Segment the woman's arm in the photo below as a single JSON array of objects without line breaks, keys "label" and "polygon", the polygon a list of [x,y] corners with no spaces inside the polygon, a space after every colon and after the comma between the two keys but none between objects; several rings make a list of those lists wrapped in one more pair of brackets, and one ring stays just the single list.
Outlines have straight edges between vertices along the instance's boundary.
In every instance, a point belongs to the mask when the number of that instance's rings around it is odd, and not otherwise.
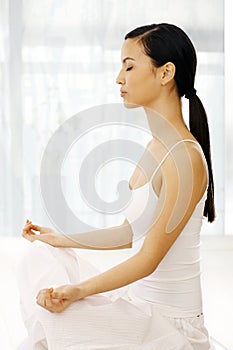
[{"label": "woman's arm", "polygon": [[142,246],[139,252],[135,255],[122,263],[103,273],[79,284],[75,286],[76,290],[77,300],[90,295],[112,290],[119,288],[145,277],[154,271],[167,253],[189,220],[198,203],[202,197],[207,186],[207,175],[205,166],[200,152],[195,150],[193,147],[189,147],[189,151],[182,154],[182,152],[175,154],[175,162],[172,157],[168,157],[163,166],[162,172],[163,176],[163,180],[156,208],[154,214],[153,222],[146,235]]},{"label": "woman's arm", "polygon": [[180,162],[175,162],[169,157],[163,165],[163,181],[156,209],[154,215],[154,222],[148,231],[140,251],[125,261],[109,270],[102,273],[77,285],[68,285],[59,287],[50,292],[46,291],[38,294],[38,304],[54,312],[61,312],[71,303],[91,295],[117,289],[150,275],[157,267],[184,228],[205,190],[207,183],[206,171],[199,154],[194,151],[191,155],[191,160],[183,157],[179,157]]},{"label": "woman's arm", "polygon": [[112,250],[128,248],[132,248],[133,233],[130,225],[126,219],[124,223],[118,226],[87,232],[82,233],[68,236],[64,236],[64,238],[67,238],[66,247],[70,247],[87,249],[98,250]]},{"label": "woman's arm", "polygon": [[125,261],[102,273],[88,280],[84,281],[80,284],[74,286],[76,290],[76,299],[74,300],[79,300],[88,296],[120,288],[134,282],[147,276],[151,274],[155,270],[156,266],[156,259],[151,259],[145,254],[141,251],[140,251]]},{"label": "woman's arm", "polygon": [[89,232],[85,232],[80,234],[70,235],[65,235],[59,234],[50,228],[34,225],[31,221],[27,221],[27,222],[23,230],[22,236],[28,240],[32,242],[38,240],[51,245],[55,247],[66,248],[77,248],[99,250],[111,250],[128,248],[132,248],[132,243],[133,235],[131,227],[128,221],[126,220],[121,225]]},{"label": "woman's arm", "polygon": [[60,286],[55,289],[51,288],[40,290],[37,296],[37,304],[52,312],[61,312],[74,301],[77,301],[91,295],[116,289],[122,287],[142,278],[147,276],[153,272],[155,268],[155,261],[153,261],[141,251],[120,264],[96,276],[77,285],[72,284]]}]

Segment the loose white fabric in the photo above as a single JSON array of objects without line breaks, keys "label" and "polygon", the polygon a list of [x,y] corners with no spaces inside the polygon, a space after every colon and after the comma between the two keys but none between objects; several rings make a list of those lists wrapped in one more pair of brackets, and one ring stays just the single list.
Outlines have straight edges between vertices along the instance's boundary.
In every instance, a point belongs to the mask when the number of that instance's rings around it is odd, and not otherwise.
[{"label": "loose white fabric", "polygon": [[[106,349],[146,349],[151,350],[168,349],[191,350],[209,350],[208,335],[203,323],[203,316],[197,317],[168,317],[164,309],[155,304],[139,301],[130,297],[128,293],[129,287],[88,297],[72,304],[61,314],[51,313],[36,304],[35,299],[38,290],[46,287],[59,285],[67,283],[76,283],[83,280],[85,276],[89,278],[99,273],[97,269],[78,255],[73,249],[60,249],[54,248],[41,242],[35,241],[29,248],[21,262],[18,272],[21,301],[22,316],[33,345],[33,349],[45,349],[46,343],[49,350]],[[174,313],[174,308],[169,310]]]},{"label": "loose white fabric", "polygon": [[[203,215],[203,208],[206,195],[206,191],[184,229],[154,272],[149,276],[117,290],[90,296],[72,304],[60,314],[50,312],[37,305],[35,301],[36,295],[40,289],[64,284],[77,283],[96,275],[101,272],[88,261],[80,257],[78,249],[62,248],[56,248],[37,241],[29,245],[27,252],[22,259],[18,274],[21,299],[22,316],[35,349],[62,350],[66,349],[73,350],[81,349],[90,350],[98,349],[151,350],[210,350],[208,333],[204,325],[204,318],[202,311],[200,280],[200,232]],[[125,211],[125,215],[132,224],[133,231],[136,236],[150,220],[153,211],[156,205],[156,195],[152,194],[153,190],[151,182],[133,192],[135,196],[130,207]],[[135,214],[137,216],[143,203],[144,194],[149,192],[151,199],[147,200],[148,212],[140,218],[136,227]],[[135,253],[143,242],[143,238],[134,242]]]}]

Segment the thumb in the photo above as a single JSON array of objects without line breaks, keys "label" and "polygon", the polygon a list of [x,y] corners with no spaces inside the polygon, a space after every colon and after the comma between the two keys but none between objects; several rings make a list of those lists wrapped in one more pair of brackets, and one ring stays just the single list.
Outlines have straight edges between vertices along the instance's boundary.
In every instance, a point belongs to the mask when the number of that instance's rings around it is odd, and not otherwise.
[{"label": "thumb", "polygon": [[53,291],[55,292],[51,293],[52,298],[57,299],[65,299],[66,298],[66,294],[63,292]]},{"label": "thumb", "polygon": [[31,228],[39,231],[41,227],[37,225],[33,224],[31,224]]}]

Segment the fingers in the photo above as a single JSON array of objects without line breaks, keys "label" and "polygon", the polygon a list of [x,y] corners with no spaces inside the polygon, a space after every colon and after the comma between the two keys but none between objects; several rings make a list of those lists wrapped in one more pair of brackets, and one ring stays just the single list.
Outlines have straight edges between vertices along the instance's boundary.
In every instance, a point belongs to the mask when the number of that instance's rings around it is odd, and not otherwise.
[{"label": "fingers", "polygon": [[55,312],[59,313],[61,312],[67,307],[68,303],[64,303],[63,300],[54,299],[52,296],[53,288],[49,288],[51,289],[41,289],[37,295],[36,300],[37,304],[49,311],[51,312]]},{"label": "fingers", "polygon": [[41,227],[40,229],[40,226],[36,225],[31,223],[32,230],[33,229],[39,231],[40,231]]},{"label": "fingers", "polygon": [[24,227],[25,230],[29,228],[30,226],[31,224],[32,226],[32,222],[27,219],[25,224]]},{"label": "fingers", "polygon": [[59,299],[57,300],[65,299],[66,298],[66,294],[63,292],[53,292],[51,295],[53,299]]},{"label": "fingers", "polygon": [[27,218],[26,222],[25,227],[29,227],[28,226],[35,230],[40,231],[41,227],[32,223],[32,221],[29,221]]},{"label": "fingers", "polygon": [[51,288],[49,289],[44,289],[40,290],[36,297],[37,304],[43,307],[47,308],[51,308],[52,304],[51,292],[52,290]]},{"label": "fingers", "polygon": [[46,297],[47,299],[50,298],[50,292],[49,294],[48,289],[42,289],[44,290],[40,290],[36,297],[36,300],[37,304],[43,307],[46,307]]},{"label": "fingers", "polygon": [[28,232],[30,232],[32,228],[32,224],[26,224],[23,229],[23,231]]},{"label": "fingers", "polygon": [[26,222],[26,223],[23,229],[22,234],[23,237],[32,242],[39,238],[37,234],[31,230],[38,231],[39,231],[40,227],[36,225],[32,224],[32,222],[31,221],[27,219]]},{"label": "fingers", "polygon": [[31,230],[30,223],[29,225],[25,225],[25,226],[22,232],[22,236],[27,239],[31,241],[35,240],[35,236],[36,236],[34,232],[32,231]]},{"label": "fingers", "polygon": [[43,289],[38,292],[37,297],[36,295],[37,300],[43,297],[43,298],[46,297],[51,297],[51,293],[53,292],[53,288],[52,287],[50,288]]}]

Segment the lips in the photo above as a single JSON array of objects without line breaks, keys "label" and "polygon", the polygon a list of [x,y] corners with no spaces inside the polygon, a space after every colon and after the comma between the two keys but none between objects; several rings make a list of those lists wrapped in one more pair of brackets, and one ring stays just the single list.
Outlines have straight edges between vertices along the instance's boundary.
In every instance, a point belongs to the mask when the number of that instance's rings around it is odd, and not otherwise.
[{"label": "lips", "polygon": [[120,90],[121,94],[121,98],[122,97],[128,92],[121,90]]}]

